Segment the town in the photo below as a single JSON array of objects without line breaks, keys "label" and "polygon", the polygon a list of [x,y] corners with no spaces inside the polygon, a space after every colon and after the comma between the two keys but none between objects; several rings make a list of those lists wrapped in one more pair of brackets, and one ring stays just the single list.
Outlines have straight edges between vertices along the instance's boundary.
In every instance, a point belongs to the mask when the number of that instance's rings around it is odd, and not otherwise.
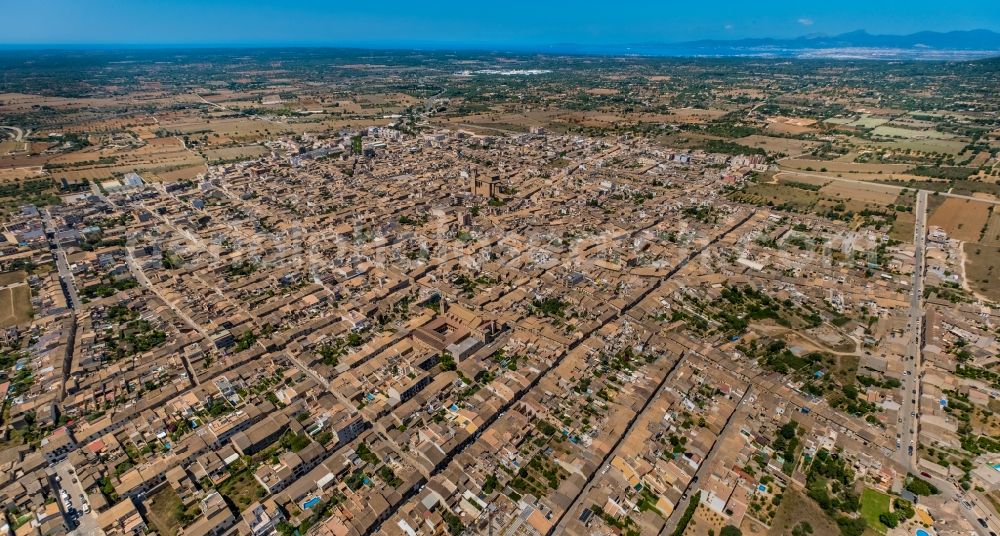
[{"label": "town", "polygon": [[[63,130],[49,143],[13,130],[3,170],[6,218],[0,252],[4,383],[0,482],[5,534],[207,535],[628,534],[697,535],[952,535],[1000,531],[1000,437],[998,429],[1000,294],[988,259],[1000,254],[997,184],[1000,129],[976,134],[967,143],[930,127],[934,113],[842,112],[821,132],[815,120],[781,116],[789,110],[724,112],[684,105],[636,123],[598,116],[586,125],[554,111],[526,116],[531,125],[520,128],[508,103],[490,111],[468,109],[475,98],[440,95],[372,104],[315,102],[351,114],[322,129],[267,110],[271,87],[254,110],[236,110],[236,97],[189,102],[187,111],[141,112]],[[890,115],[924,135],[908,150],[870,130],[906,129],[875,118]],[[648,136],[643,126],[662,123],[737,130],[719,137],[663,127]],[[546,77],[545,66],[475,74],[489,79]],[[39,98],[4,93],[0,110],[37,109]],[[929,153],[937,141],[954,147],[948,160]],[[995,108],[976,121],[996,127]],[[862,137],[882,150],[858,150]]]}]

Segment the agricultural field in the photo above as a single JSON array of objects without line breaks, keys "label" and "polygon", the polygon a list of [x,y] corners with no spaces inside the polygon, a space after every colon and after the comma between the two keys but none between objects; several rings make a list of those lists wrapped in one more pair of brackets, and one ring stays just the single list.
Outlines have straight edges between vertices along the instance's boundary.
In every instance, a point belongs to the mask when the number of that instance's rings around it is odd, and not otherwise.
[{"label": "agricultural field", "polygon": [[930,215],[928,219],[928,225],[940,227],[953,239],[969,242],[977,242],[980,238],[980,234],[990,217],[990,204],[964,199],[949,197],[942,202]]}]

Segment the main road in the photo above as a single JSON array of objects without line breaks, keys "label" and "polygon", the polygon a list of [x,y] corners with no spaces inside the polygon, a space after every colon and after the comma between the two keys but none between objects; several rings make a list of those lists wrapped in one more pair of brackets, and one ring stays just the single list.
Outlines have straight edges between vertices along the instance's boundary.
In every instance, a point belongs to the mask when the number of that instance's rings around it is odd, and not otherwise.
[{"label": "main road", "polygon": [[917,415],[919,411],[921,366],[923,329],[923,299],[925,263],[927,203],[927,191],[919,190],[916,197],[914,232],[914,265],[910,292],[904,377],[902,384],[903,393],[898,426],[896,460],[912,472],[917,472],[917,439],[919,420]]},{"label": "main road", "polygon": [[[894,458],[910,473],[920,476],[938,488],[946,499],[959,502],[961,513],[977,532],[986,535],[1000,533],[1000,520],[974,495],[962,490],[956,482],[935,478],[920,469],[918,464],[919,444],[919,403],[921,395],[920,379],[922,375],[923,317],[923,303],[927,225],[927,211],[928,191],[919,189],[916,198],[914,233],[914,263],[909,304],[910,310],[908,318],[904,379],[902,383],[903,394],[898,425],[898,447]],[[986,523],[986,527],[979,523],[980,518]]]}]

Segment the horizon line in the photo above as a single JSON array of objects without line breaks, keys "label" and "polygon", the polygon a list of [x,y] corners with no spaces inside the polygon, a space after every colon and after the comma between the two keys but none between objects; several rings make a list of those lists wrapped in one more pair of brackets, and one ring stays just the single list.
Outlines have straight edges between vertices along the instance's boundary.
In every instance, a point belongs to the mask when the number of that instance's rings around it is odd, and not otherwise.
[{"label": "horizon line", "polygon": [[807,34],[791,37],[764,36],[732,38],[705,38],[674,41],[606,42],[505,43],[404,40],[397,41],[385,40],[375,42],[365,41],[326,41],[322,40],[308,41],[231,41],[154,42],[26,42],[0,43],[0,50],[70,50],[89,49],[93,50],[152,49],[191,49],[208,48],[231,49],[266,48],[316,48],[406,50],[475,50],[490,51],[501,49],[525,50],[530,51],[558,47],[587,47],[600,48],[692,45],[702,43],[736,43],[761,40],[790,41],[814,38],[830,38],[862,33],[875,37],[906,37],[923,33],[932,33],[942,35],[954,33],[988,32],[1000,35],[998,31],[986,27],[966,30],[923,30],[911,33],[891,34],[873,34],[864,29],[834,34]]}]

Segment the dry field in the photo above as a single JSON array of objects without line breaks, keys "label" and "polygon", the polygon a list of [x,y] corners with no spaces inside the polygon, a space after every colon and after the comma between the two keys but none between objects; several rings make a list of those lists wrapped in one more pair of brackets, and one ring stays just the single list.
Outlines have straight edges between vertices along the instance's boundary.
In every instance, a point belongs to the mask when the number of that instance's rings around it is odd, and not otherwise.
[{"label": "dry field", "polygon": [[1000,211],[996,207],[991,205],[992,210],[989,211],[989,216],[985,230],[978,242],[987,245],[1000,246]]},{"label": "dry field", "polygon": [[806,170],[810,168],[815,171],[825,169],[829,173],[858,174],[862,173],[871,174],[902,174],[913,167],[906,164],[857,163],[851,162],[829,161],[802,159],[785,159],[780,162],[782,168],[801,170]]},{"label": "dry field", "polygon": [[785,491],[780,505],[772,522],[769,536],[787,536],[791,534],[795,526],[802,522],[808,522],[812,529],[812,536],[838,536],[840,531],[836,524],[820,509],[818,505],[801,492],[789,486]]},{"label": "dry field", "polygon": [[12,272],[0,274],[0,328],[5,328],[16,325],[22,325],[31,321],[32,311],[30,288],[25,282],[26,274],[22,272]]},{"label": "dry field", "polygon": [[210,120],[198,120],[187,118],[187,120],[174,123],[161,122],[161,127],[171,132],[176,132],[196,138],[206,134],[209,140],[218,143],[226,143],[226,140],[245,140],[256,141],[264,136],[276,136],[283,133],[291,133],[296,131],[291,125],[278,123],[257,119],[229,118]]},{"label": "dry field", "polygon": [[[112,150],[107,149],[99,150],[90,148],[53,157],[49,163],[63,167],[49,170],[56,179],[64,178],[70,181],[76,181],[86,178],[92,180],[102,180],[133,171],[143,174],[160,174],[187,168],[203,166],[205,162],[203,158],[184,147],[182,141],[176,138],[155,138],[148,141],[145,146],[134,149]],[[114,158],[113,162],[102,164],[96,162],[102,158]]]},{"label": "dry field", "polygon": [[795,135],[816,132],[819,130],[811,126],[805,126],[793,123],[783,122],[770,122],[765,128],[766,131],[778,134],[786,134]]},{"label": "dry field", "polygon": [[776,137],[756,135],[752,135],[734,140],[738,144],[756,148],[761,148],[771,153],[783,153],[787,155],[797,155],[809,151],[818,145],[818,143],[793,139]]},{"label": "dry field", "polygon": [[907,243],[912,243],[914,238],[915,216],[912,212],[897,212],[896,216],[889,234],[890,238]]},{"label": "dry field", "polygon": [[925,153],[942,153],[956,155],[960,154],[966,146],[968,142],[956,140],[930,139],[910,139],[906,140],[900,140],[873,142],[868,142],[867,145],[884,149],[901,150],[907,150]]},{"label": "dry field", "polygon": [[989,245],[974,243],[966,243],[962,246],[965,257],[965,272],[966,282],[971,289],[981,295],[995,301],[1000,301],[1000,286],[996,283],[1000,271],[995,271],[994,267],[1000,265],[1000,248],[996,245]]},{"label": "dry field", "polygon": [[884,207],[894,203],[899,194],[898,188],[874,183],[863,183],[840,181],[832,181],[827,185],[821,188],[820,193],[827,196],[848,201],[857,201],[875,206]]},{"label": "dry field", "polygon": [[699,124],[714,120],[725,115],[727,112],[723,110],[711,109],[682,108],[680,109],[672,110],[667,116],[671,122]]},{"label": "dry field", "polygon": [[259,157],[269,152],[268,148],[258,145],[252,145],[248,146],[232,147],[206,150],[205,155],[209,162],[222,161],[243,160],[247,160]]},{"label": "dry field", "polygon": [[761,183],[748,186],[745,192],[734,194],[732,199],[754,203],[779,205],[786,204],[799,210],[809,210],[818,202],[821,196],[818,192],[799,188],[785,184]]},{"label": "dry field", "polygon": [[977,168],[984,165],[988,161],[991,156],[991,153],[987,151],[980,151],[967,165],[970,167]]},{"label": "dry field", "polygon": [[954,138],[954,135],[934,130],[914,130],[906,128],[895,127],[887,125],[882,125],[872,130],[871,134],[875,136],[911,139],[923,139],[946,140]]},{"label": "dry field", "polygon": [[705,506],[700,502],[686,529],[683,536],[708,536],[712,534],[718,535],[726,523],[723,517]]},{"label": "dry field", "polygon": [[15,93],[0,94],[0,113],[7,113],[30,112],[36,107],[46,106],[57,109],[68,110],[79,108],[102,108],[121,104],[114,98],[74,98],[52,97]]},{"label": "dry field", "polygon": [[38,166],[33,167],[11,168],[0,168],[0,184],[4,183],[20,181],[27,179],[35,179],[45,176],[45,172]]},{"label": "dry field", "polygon": [[194,180],[200,174],[207,174],[209,168],[204,164],[200,164],[192,166],[169,170],[153,172],[143,176],[144,180],[146,179],[154,181],[167,182],[174,182],[186,180]]},{"label": "dry field", "polygon": [[831,183],[834,182],[832,179],[808,174],[800,174],[792,172],[780,172],[774,175],[774,182],[783,184],[794,183],[798,183],[814,185],[822,187]]},{"label": "dry field", "polygon": [[930,215],[927,225],[941,227],[950,238],[970,242],[978,241],[982,230],[990,216],[988,204],[967,199],[947,198]]}]

